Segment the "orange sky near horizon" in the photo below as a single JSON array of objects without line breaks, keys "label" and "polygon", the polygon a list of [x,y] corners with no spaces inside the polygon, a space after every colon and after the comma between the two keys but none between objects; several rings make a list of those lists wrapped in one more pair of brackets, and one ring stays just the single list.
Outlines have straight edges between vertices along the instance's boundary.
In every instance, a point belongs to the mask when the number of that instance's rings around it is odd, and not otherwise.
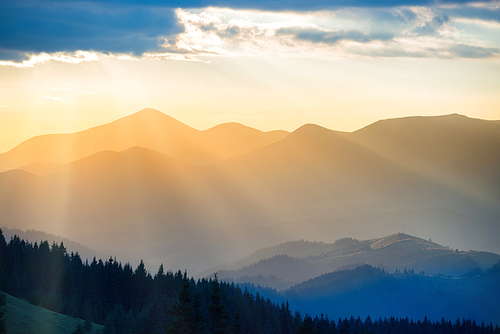
[{"label": "orange sky near horizon", "polygon": [[280,57],[263,56],[213,57],[208,56],[197,62],[173,60],[124,60],[110,57],[99,60],[72,64],[54,61],[37,64],[30,68],[0,67],[0,133],[0,152],[5,152],[27,139],[42,134],[75,132],[110,122],[148,107],[157,109],[192,127],[203,130],[224,122],[237,122],[265,131],[280,129],[292,131],[306,123],[314,123],[333,130],[353,131],[381,119],[420,115],[424,116],[457,113],[471,117],[494,120],[500,118],[500,60],[492,59],[458,60],[442,59],[395,59]]}]

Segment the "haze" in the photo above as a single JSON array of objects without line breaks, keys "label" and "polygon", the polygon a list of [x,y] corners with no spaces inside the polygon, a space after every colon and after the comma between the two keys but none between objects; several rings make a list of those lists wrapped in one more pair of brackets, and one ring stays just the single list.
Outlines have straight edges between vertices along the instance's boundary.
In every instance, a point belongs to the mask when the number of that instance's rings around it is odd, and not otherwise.
[{"label": "haze", "polygon": [[145,109],[107,124],[72,134],[57,134],[34,137],[0,156],[0,191],[1,218],[5,227],[38,230],[63,236],[86,245],[102,253],[114,254],[131,262],[143,258],[154,266],[164,263],[170,268],[185,267],[196,272],[241,258],[260,248],[291,240],[303,239],[332,242],[342,237],[369,239],[403,231],[418,236],[432,238],[441,244],[454,248],[498,251],[500,187],[499,165],[500,127],[497,122],[470,118],[458,114],[430,117],[412,117],[380,121],[354,132],[339,132],[312,124],[307,124],[290,133],[283,131],[264,132],[235,123],[222,124],[204,131],[196,130],[155,109]]},{"label": "haze", "polygon": [[500,68],[498,2],[420,1],[373,2],[369,0],[325,2],[238,2],[200,1],[103,3],[99,1],[30,2],[25,5],[9,0],[0,3],[0,200],[2,225],[10,228],[36,229],[66,237],[106,253],[123,254],[126,261],[147,258],[156,265],[167,260],[170,266],[200,270],[245,256],[259,248],[299,238],[329,242],[345,236],[368,239],[404,232],[456,248],[498,251],[499,166]]}]

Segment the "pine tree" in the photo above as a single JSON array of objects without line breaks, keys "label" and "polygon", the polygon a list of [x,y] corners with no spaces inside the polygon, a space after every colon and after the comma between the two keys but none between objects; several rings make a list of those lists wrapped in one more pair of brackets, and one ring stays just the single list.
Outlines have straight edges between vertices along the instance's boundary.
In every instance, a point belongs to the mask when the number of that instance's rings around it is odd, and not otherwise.
[{"label": "pine tree", "polygon": [[306,314],[303,319],[303,320],[299,325],[298,329],[296,333],[299,334],[314,334],[314,330],[313,321],[311,317],[307,314]]},{"label": "pine tree", "polygon": [[169,323],[164,328],[165,332],[169,334],[194,334],[195,332],[194,324],[195,316],[193,305],[193,297],[191,292],[189,279],[187,277],[187,272],[185,272],[182,281],[182,289],[179,294],[177,303],[173,306],[169,313],[171,315]]},{"label": "pine tree", "polygon": [[215,273],[214,278],[211,282],[210,304],[209,307],[210,314],[210,318],[212,325],[212,334],[229,334],[228,325],[228,316],[226,308],[222,300],[223,298],[223,293],[220,285],[218,281],[217,273]]}]

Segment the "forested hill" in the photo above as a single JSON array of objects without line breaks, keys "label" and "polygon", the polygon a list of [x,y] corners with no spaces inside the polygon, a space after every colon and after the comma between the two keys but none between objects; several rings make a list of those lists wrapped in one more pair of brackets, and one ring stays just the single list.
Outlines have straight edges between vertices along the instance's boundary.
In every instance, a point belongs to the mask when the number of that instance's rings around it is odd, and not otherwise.
[{"label": "forested hill", "polygon": [[149,274],[142,261],[134,270],[130,264],[123,265],[112,258],[106,261],[94,259],[91,263],[83,262],[78,254],[68,254],[63,244],[29,243],[15,236],[7,244],[0,229],[0,279],[6,293],[51,310],[88,320],[105,326],[104,333],[202,333],[207,334],[242,333],[255,334],[279,333],[284,334],[307,333],[339,334],[358,333],[436,333],[453,334],[458,333],[500,334],[500,328],[491,324],[479,324],[472,320],[444,320],[437,322],[393,318],[372,320],[368,317],[364,320],[354,317],[332,320],[325,316],[311,316],[292,311],[287,302],[274,303],[258,294],[254,295],[232,284],[218,282],[218,278],[195,281],[185,273],[165,271],[162,265],[154,275]]}]

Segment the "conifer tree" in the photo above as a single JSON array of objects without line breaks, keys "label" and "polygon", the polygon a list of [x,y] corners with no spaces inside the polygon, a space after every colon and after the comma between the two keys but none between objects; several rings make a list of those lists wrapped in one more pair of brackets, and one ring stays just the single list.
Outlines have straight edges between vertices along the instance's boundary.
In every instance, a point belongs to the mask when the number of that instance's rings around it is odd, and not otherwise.
[{"label": "conifer tree", "polygon": [[228,316],[225,304],[223,302],[223,293],[220,285],[218,279],[217,273],[215,273],[214,278],[211,283],[210,303],[209,307],[211,324],[212,324],[212,334],[229,334],[228,325]]},{"label": "conifer tree", "polygon": [[195,330],[194,326],[195,314],[193,306],[193,297],[191,292],[189,279],[187,277],[187,272],[185,272],[182,281],[182,289],[179,293],[178,300],[176,304],[172,308],[169,313],[171,315],[169,323],[165,327],[165,332],[169,334],[194,334]]}]

